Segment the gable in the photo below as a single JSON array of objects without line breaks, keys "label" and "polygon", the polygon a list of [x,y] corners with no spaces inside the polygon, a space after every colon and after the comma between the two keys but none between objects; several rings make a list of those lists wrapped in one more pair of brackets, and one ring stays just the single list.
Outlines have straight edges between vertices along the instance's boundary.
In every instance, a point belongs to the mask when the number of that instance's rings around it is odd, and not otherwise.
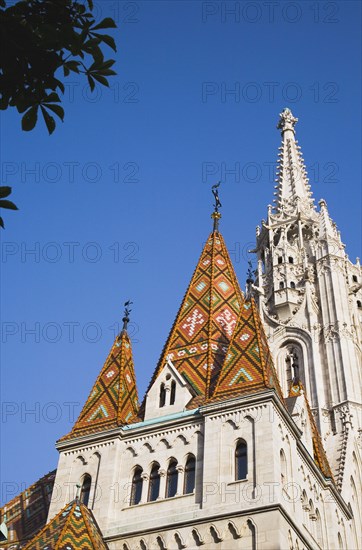
[{"label": "gable", "polygon": [[145,409],[145,415],[144,419],[146,420],[184,411],[193,396],[184,377],[176,369],[169,358],[164,366],[146,394]]}]

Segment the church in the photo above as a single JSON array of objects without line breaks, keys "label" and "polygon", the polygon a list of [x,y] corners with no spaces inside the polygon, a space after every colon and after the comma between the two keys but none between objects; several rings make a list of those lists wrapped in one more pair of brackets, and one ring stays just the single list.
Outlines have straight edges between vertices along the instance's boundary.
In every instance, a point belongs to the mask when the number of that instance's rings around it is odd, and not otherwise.
[{"label": "church", "polygon": [[88,398],[71,431],[55,443],[59,453],[58,467],[1,509],[1,548],[36,550],[176,550],[180,549],[251,550],[362,549],[361,435],[358,426],[361,403],[362,305],[362,271],[358,258],[354,265],[348,257],[336,224],[330,217],[325,199],[314,202],[295,128],[298,120],[289,109],[283,109],[277,126],[281,133],[274,205],[268,206],[266,219],[257,227],[254,251],[258,263],[255,271],[249,270],[245,293],[241,290],[221,232],[222,224],[217,184],[213,189],[215,200],[211,229],[151,379],[143,401],[139,403],[131,340],[127,331],[130,311],[126,306],[122,332],[117,336]]}]

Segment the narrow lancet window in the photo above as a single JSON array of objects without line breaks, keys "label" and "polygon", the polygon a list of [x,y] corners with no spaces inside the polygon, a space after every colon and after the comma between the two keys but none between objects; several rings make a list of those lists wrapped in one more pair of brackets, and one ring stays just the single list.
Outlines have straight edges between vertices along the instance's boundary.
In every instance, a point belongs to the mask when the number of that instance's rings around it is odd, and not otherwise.
[{"label": "narrow lancet window", "polygon": [[176,382],[173,380],[172,379],[171,386],[170,401],[170,405],[173,405],[175,403],[176,391]]},{"label": "narrow lancet window", "polygon": [[152,466],[149,483],[148,500],[150,502],[157,500],[159,496],[160,482],[160,477],[159,470],[160,466],[157,462]]},{"label": "narrow lancet window", "polygon": [[166,392],[165,385],[163,382],[160,387],[160,389],[159,404],[160,408],[164,406],[165,406],[166,396]]},{"label": "narrow lancet window", "polygon": [[194,492],[195,486],[195,467],[196,463],[195,458],[193,455],[189,455],[185,466],[184,489],[184,494],[190,494]]},{"label": "narrow lancet window", "polygon": [[88,506],[90,493],[91,485],[91,476],[87,474],[86,474],[83,479],[82,488],[81,486],[80,501],[86,506]]},{"label": "narrow lancet window", "polygon": [[167,472],[166,496],[168,498],[175,496],[177,491],[178,477],[177,465],[177,461],[173,459],[173,460],[170,461],[169,466]]},{"label": "narrow lancet window", "polygon": [[132,480],[131,497],[130,501],[130,505],[136,505],[140,503],[142,494],[143,479],[142,478],[142,468],[138,467],[134,470],[134,474]]},{"label": "narrow lancet window", "polygon": [[243,440],[238,440],[235,451],[235,480],[241,480],[246,479],[247,475],[247,443]]}]

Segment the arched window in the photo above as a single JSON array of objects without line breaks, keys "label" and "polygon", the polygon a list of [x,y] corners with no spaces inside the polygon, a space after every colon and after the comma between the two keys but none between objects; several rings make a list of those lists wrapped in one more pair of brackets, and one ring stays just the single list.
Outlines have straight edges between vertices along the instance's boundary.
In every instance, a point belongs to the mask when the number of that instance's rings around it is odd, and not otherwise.
[{"label": "arched window", "polygon": [[195,458],[193,455],[189,455],[185,466],[184,483],[184,494],[190,494],[194,492],[195,486],[195,467],[196,463]]},{"label": "arched window", "polygon": [[283,450],[280,450],[280,462],[281,480],[281,484],[284,485],[287,481],[287,466],[285,454]]},{"label": "arched window", "polygon": [[159,497],[160,481],[160,477],[159,470],[160,466],[158,463],[154,463],[152,467],[149,481],[148,500],[149,502],[154,501]]},{"label": "arched window", "polygon": [[142,488],[143,484],[142,473],[143,472],[142,468],[137,466],[134,472],[132,480],[131,497],[130,501],[130,505],[137,505],[141,501],[142,493]]},{"label": "arched window", "polygon": [[362,304],[360,300],[357,300],[357,308],[360,308],[358,309],[362,308]]},{"label": "arched window", "polygon": [[163,382],[160,387],[159,404],[159,406],[160,408],[164,406],[165,405],[166,395],[165,385]]},{"label": "arched window", "polygon": [[292,263],[293,265],[294,261],[293,257],[289,256],[288,260],[291,265]]},{"label": "arched window", "polygon": [[352,278],[353,282],[358,282],[358,279],[356,275],[353,275]]},{"label": "arched window", "polygon": [[282,281],[280,282],[279,283],[279,289],[283,289],[284,287],[284,282]]},{"label": "arched window", "polygon": [[240,439],[237,443],[235,451],[235,480],[241,480],[246,479],[247,475],[247,445],[244,440]]},{"label": "arched window", "polygon": [[175,380],[172,380],[171,385],[170,401],[170,405],[173,405],[175,403],[176,391],[176,384]]},{"label": "arched window", "polygon": [[80,501],[86,506],[88,506],[90,493],[91,485],[91,476],[88,474],[86,474],[83,479],[82,488],[81,486]]},{"label": "arched window", "polygon": [[175,496],[177,491],[178,477],[177,465],[177,461],[175,459],[171,459],[167,470],[166,493],[166,498],[169,498]]},{"label": "arched window", "polygon": [[278,264],[282,264],[283,263],[283,259],[280,255],[278,258]]},{"label": "arched window", "polygon": [[296,287],[295,282],[291,281],[290,283],[290,287],[293,289],[297,288]]}]

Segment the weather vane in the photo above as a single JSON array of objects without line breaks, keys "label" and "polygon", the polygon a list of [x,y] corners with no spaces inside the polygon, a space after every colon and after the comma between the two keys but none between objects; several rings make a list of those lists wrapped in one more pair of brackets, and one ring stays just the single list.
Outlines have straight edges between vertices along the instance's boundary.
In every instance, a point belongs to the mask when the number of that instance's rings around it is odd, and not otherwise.
[{"label": "weather vane", "polygon": [[130,306],[134,303],[130,300],[129,300],[124,303],[124,317],[122,318],[123,324],[122,332],[127,330],[127,326],[130,319],[129,320],[129,316],[132,310],[131,311]]},{"label": "weather vane", "polygon": [[218,231],[218,224],[219,220],[221,217],[219,210],[222,206],[219,197],[218,189],[222,181],[218,181],[215,185],[212,186],[212,192],[215,198],[214,211],[211,216],[213,218],[214,222],[214,231]]},{"label": "weather vane", "polygon": [[215,200],[214,208],[215,208],[214,212],[218,212],[220,207],[222,207],[222,205],[219,198],[218,189],[221,183],[221,181],[219,181],[214,185],[212,187],[212,192],[214,196]]}]

